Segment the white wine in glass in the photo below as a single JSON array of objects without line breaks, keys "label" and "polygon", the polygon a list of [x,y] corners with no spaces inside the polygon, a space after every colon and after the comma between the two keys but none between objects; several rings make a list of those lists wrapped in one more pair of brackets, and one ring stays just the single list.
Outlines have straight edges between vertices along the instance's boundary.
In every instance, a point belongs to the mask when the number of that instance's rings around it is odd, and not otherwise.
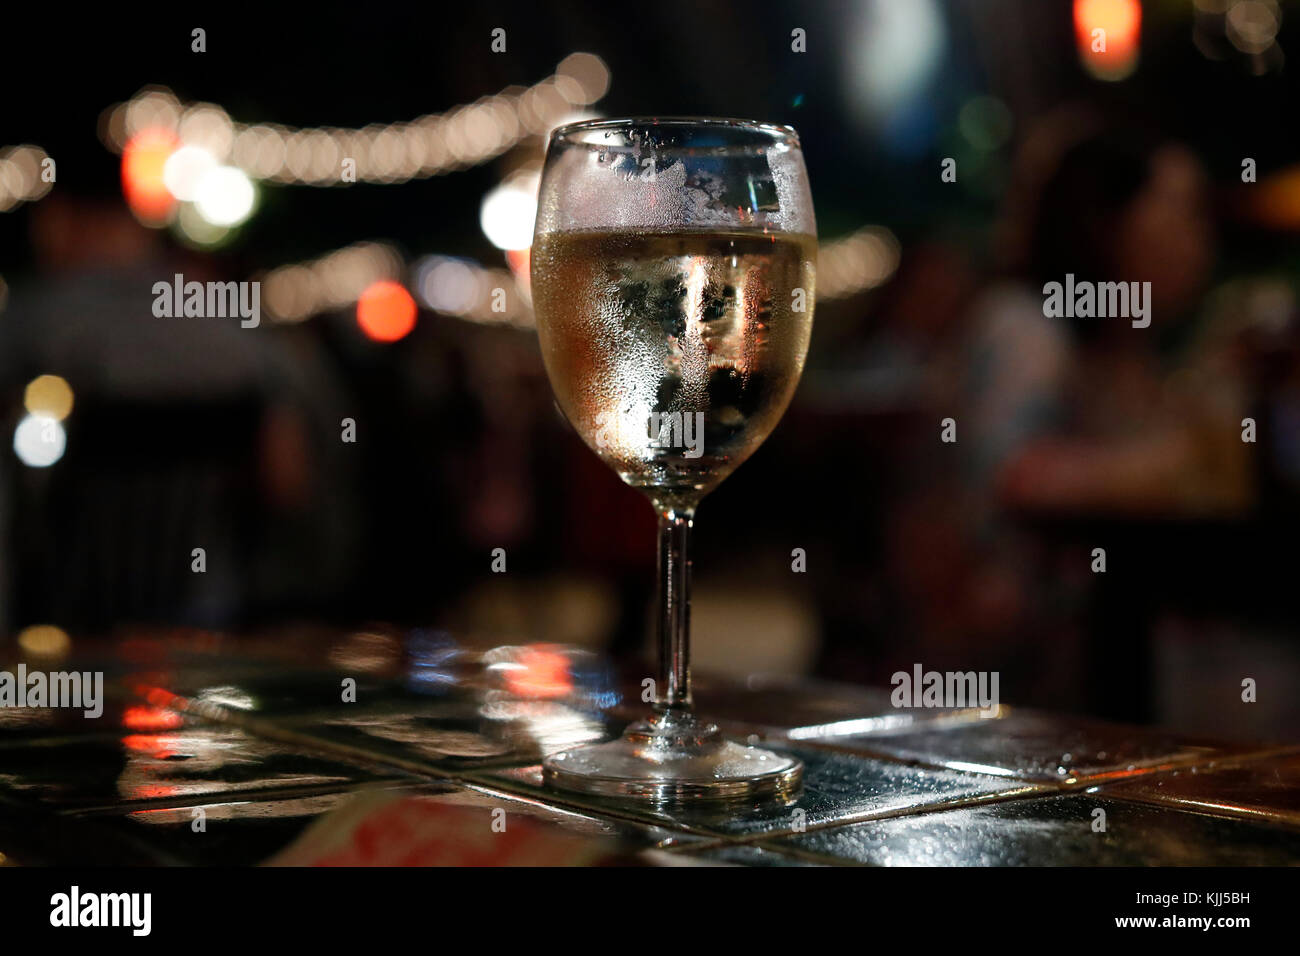
[{"label": "white wine in glass", "polygon": [[798,137],[790,128],[737,120],[631,119],[578,123],[554,131],[549,146],[531,260],[533,297],[543,358],[561,410],[585,442],[630,485],[645,493],[659,514],[660,611],[659,640],[662,673],[655,687],[654,713],[614,741],[577,748],[547,757],[543,768],[547,783],[563,789],[668,802],[792,795],[801,784],[802,764],[792,757],[728,741],[710,724],[692,714],[688,660],[689,576],[688,538],[698,502],[756,450],[782,417],[801,375],[812,326],[816,264],[815,222]]},{"label": "white wine in glass", "polygon": [[[724,479],[762,443],[781,417],[800,376],[811,330],[812,307],[798,309],[796,289],[811,290],[814,282],[815,240],[809,236],[700,231],[627,234],[616,231],[543,235],[533,252],[534,273],[541,280],[535,291],[545,360],[561,409],[586,441],[631,485],[659,497],[697,498]],[[675,441],[672,430],[679,422],[692,441]],[[664,440],[655,443],[652,414],[657,414]]]}]

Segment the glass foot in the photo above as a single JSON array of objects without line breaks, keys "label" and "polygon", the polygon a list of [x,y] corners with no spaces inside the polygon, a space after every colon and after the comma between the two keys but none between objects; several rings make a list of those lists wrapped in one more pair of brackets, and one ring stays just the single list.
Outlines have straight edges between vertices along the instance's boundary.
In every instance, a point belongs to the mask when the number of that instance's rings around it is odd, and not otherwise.
[{"label": "glass foot", "polygon": [[698,801],[732,801],[771,798],[788,803],[800,790],[804,765],[796,758],[726,740],[717,727],[688,713],[665,711],[630,726],[620,738],[608,742],[582,746],[551,755],[542,762],[545,784],[559,789],[612,797],[633,797],[661,803],[690,803]]}]

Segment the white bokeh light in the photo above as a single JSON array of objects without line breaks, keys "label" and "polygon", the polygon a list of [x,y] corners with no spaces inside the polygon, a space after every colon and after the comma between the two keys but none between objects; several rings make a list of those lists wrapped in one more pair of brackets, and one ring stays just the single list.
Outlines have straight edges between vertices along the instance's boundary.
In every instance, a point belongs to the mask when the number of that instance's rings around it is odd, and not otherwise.
[{"label": "white bokeh light", "polygon": [[19,423],[14,434],[13,447],[19,459],[28,467],[47,467],[55,463],[63,456],[66,446],[66,434],[60,422],[54,418],[46,415],[27,415]]},{"label": "white bokeh light", "polygon": [[423,301],[435,311],[457,315],[465,315],[473,309],[481,297],[480,281],[476,269],[466,262],[455,258],[439,256],[428,256],[417,265],[417,291]]},{"label": "white bokeh light", "polygon": [[539,177],[534,173],[514,177],[492,190],[485,198],[481,206],[480,223],[487,238],[497,247],[504,250],[522,250],[530,247],[536,218]]},{"label": "white bokeh light", "polygon": [[847,46],[847,61],[850,100],[856,112],[873,123],[886,119],[922,93],[925,86],[941,63],[947,40],[947,30],[942,10],[936,0],[871,0],[856,6],[854,16],[844,27],[842,37]]},{"label": "white bokeh light", "polygon": [[234,226],[244,221],[251,214],[255,199],[255,192],[252,182],[244,172],[236,167],[222,166],[213,169],[203,176],[197,187],[194,203],[197,211],[210,224],[220,226]]},{"label": "white bokeh light", "polygon": [[217,159],[206,149],[194,146],[183,146],[175,151],[167,158],[163,170],[163,180],[168,190],[177,200],[192,201],[197,197],[199,187],[204,178],[217,168]]}]

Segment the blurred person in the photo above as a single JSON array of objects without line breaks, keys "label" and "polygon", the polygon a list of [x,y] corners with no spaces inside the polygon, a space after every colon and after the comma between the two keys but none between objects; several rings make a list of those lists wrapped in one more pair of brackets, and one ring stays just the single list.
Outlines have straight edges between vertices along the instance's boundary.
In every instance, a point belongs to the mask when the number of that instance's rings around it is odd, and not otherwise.
[{"label": "blurred person", "polygon": [[[1201,163],[1187,147],[1131,128],[1109,127],[1097,118],[1067,111],[1044,122],[1024,143],[1003,235],[1009,276],[986,293],[975,307],[965,399],[969,402],[976,483],[994,487],[996,503],[1012,509],[1178,516],[1239,513],[1248,505],[1250,485],[1239,434],[1243,395],[1229,355],[1186,346],[1187,330],[1212,271],[1216,254],[1206,175]],[[1047,314],[1048,283],[1064,283],[1068,275],[1075,282],[1150,283],[1150,328],[1137,327],[1124,316],[1061,319]]]},{"label": "blurred person", "polygon": [[[262,612],[297,611],[327,599],[347,579],[353,534],[346,502],[346,464],[336,430],[344,403],[311,341],[266,327],[242,328],[239,317],[159,317],[153,312],[154,284],[182,273],[187,282],[218,279],[212,259],[181,252],[133,220],[122,202],[59,192],[30,208],[30,231],[37,276],[15,283],[0,331],[0,389],[9,428],[21,417],[24,385],[40,374],[55,374],[70,382],[75,397],[64,458],[46,471],[25,468],[9,455],[0,474],[0,498],[9,498],[9,528],[0,528],[10,577],[8,628],[46,620],[86,634],[137,621],[227,627]],[[193,548],[205,548],[205,571],[193,574]]]},{"label": "blurred person", "polygon": [[[1240,431],[1247,395],[1234,353],[1212,334],[1197,336],[1197,310],[1216,259],[1206,170],[1184,145],[1069,108],[1042,121],[1022,143],[999,239],[1004,274],[978,298],[962,346],[967,364],[944,403],[958,419],[966,471],[962,498],[966,543],[957,614],[983,647],[1002,659],[1039,704],[1110,709],[1111,716],[1146,718],[1151,679],[1147,643],[1154,598],[1140,581],[1162,572],[1144,565],[1170,557],[1164,539],[1152,540],[1147,551],[1125,545],[1125,530],[1151,520],[1204,521],[1243,516],[1252,505],[1252,475]],[[1079,288],[1083,283],[1150,283],[1145,315],[1063,318],[1046,304],[1054,282]],[[1095,575],[1093,545],[1105,543],[1121,553],[1127,572]],[[1128,663],[1122,676],[1099,670],[1121,645]],[[1050,529],[1062,520],[1076,522],[1074,532]],[[1089,532],[1078,537],[1078,521],[1087,521]]]},{"label": "blurred person", "polygon": [[[1146,598],[1134,594],[1138,573],[1091,574],[1089,552],[1094,543],[1109,544],[1128,563],[1139,553],[1103,531],[1108,522],[1155,519],[1203,520],[1243,514],[1251,505],[1251,476],[1239,430],[1247,399],[1234,352],[1215,334],[1197,335],[1194,318],[1216,257],[1205,171],[1188,148],[1072,109],[1047,117],[1023,142],[998,237],[999,274],[979,294],[966,298],[959,273],[924,280],[927,298],[957,303],[966,316],[940,325],[924,317],[910,338],[921,342],[931,326],[921,438],[896,442],[891,468],[898,473],[885,522],[883,553],[892,637],[887,670],[921,660],[927,668],[1000,671],[1006,696],[1028,705],[1100,710],[1114,705],[1112,716],[1139,717],[1150,673],[1143,649],[1133,646],[1124,678],[1098,677],[1096,659],[1113,659],[1097,640],[1134,644],[1147,639]],[[1135,327],[1130,317],[1062,319],[1045,308],[1046,283],[1064,281],[1150,282],[1150,327]],[[955,444],[938,442],[940,420],[955,420]],[[1160,544],[1140,556],[1158,561]],[[1076,537],[1080,520],[1091,533]]]}]

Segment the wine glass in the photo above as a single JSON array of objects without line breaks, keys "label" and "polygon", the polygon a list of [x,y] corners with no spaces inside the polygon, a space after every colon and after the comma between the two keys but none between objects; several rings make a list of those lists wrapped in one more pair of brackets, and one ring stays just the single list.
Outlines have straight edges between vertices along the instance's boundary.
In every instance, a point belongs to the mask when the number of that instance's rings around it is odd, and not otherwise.
[{"label": "wine glass", "polygon": [[754,452],[781,419],[802,372],[813,318],[817,242],[810,191],[797,133],[788,127],[731,119],[647,118],[597,120],[559,127],[549,139],[531,257],[531,285],[542,354],[560,409],[583,440],[630,485],[645,493],[659,515],[659,679],[653,686],[653,712],[618,739],[552,754],[542,764],[547,784],[562,789],[665,803],[764,797],[789,800],[801,787],[802,763],[793,757],[725,740],[716,726],[692,714],[688,651],[690,564],[687,546],[698,501]]}]

